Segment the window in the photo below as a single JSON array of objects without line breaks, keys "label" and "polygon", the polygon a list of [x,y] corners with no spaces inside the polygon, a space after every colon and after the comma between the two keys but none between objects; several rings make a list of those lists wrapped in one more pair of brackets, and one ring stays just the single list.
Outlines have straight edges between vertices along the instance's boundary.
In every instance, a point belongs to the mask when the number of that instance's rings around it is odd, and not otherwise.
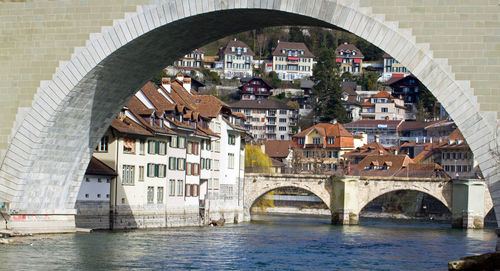
[{"label": "window", "polygon": [[192,175],[192,163],[188,163],[190,162],[186,163],[186,175]]},{"label": "window", "polygon": [[230,169],[234,169],[234,154],[230,153],[228,153],[228,168]]},{"label": "window", "polygon": [[167,144],[165,142],[159,141],[158,143],[157,141],[156,147],[158,150],[157,154],[158,153],[160,155],[166,155],[167,151]]},{"label": "window", "polygon": [[235,136],[233,135],[229,135],[228,138],[228,144],[231,145],[235,145]]},{"label": "window", "polygon": [[196,163],[193,163],[192,166],[192,172],[193,174],[191,175],[197,176],[199,175],[200,167],[200,165]]},{"label": "window", "polygon": [[177,196],[182,196],[184,195],[183,192],[184,187],[183,180],[178,180],[177,183]]},{"label": "window", "polygon": [[287,119],[285,118],[279,118],[279,122],[282,123],[286,123]]},{"label": "window", "polygon": [[178,140],[177,136],[172,136],[170,142],[170,147],[175,148],[177,148]]},{"label": "window", "polygon": [[157,188],[157,203],[161,204],[162,202],[163,204],[163,197],[164,191],[164,187],[161,187],[161,186]]},{"label": "window", "polygon": [[382,107],[381,110],[383,112],[388,112],[388,108],[386,107]]},{"label": "window", "polygon": [[186,147],[186,137],[178,137],[178,148],[182,148],[185,149]]},{"label": "window", "polygon": [[101,198],[101,194],[97,194],[97,198]]},{"label": "window", "polygon": [[315,145],[321,144],[321,139],[318,137],[313,137],[313,144],[317,144]]},{"label": "window", "polygon": [[214,161],[214,170],[219,171],[220,163],[220,161],[216,159]]},{"label": "window", "polygon": [[89,194],[85,194],[85,198],[89,198]]},{"label": "window", "polygon": [[134,185],[134,182],[135,166],[131,165],[123,165],[122,168],[122,184],[129,185]]},{"label": "window", "polygon": [[152,186],[148,186],[147,191],[147,203],[150,204],[154,202],[154,187]]},{"label": "window", "polygon": [[335,137],[329,137],[328,140],[328,144],[332,145],[335,144]]},{"label": "window", "polygon": [[105,137],[102,137],[96,148],[96,151],[99,152],[108,152],[108,140],[109,140],[108,136],[103,136]]},{"label": "window", "polygon": [[177,170],[183,171],[184,169],[185,171],[185,159],[181,158],[177,158]]},{"label": "window", "polygon": [[126,153],[135,153],[135,139],[128,138],[124,138],[123,143],[123,152]]},{"label": "window", "polygon": [[86,178],[86,182],[90,182],[89,178]]},{"label": "window", "polygon": [[305,151],[305,157],[307,158],[311,158],[312,156],[311,151]]},{"label": "window", "polygon": [[279,127],[279,131],[286,131],[287,129],[287,127]]},{"label": "window", "polygon": [[298,139],[298,144],[303,145],[304,143],[304,139],[305,138],[301,137],[299,138]]},{"label": "window", "polygon": [[144,181],[144,166],[139,166],[139,174],[138,181]]},{"label": "window", "polygon": [[216,152],[220,152],[220,141],[215,141],[214,144],[214,151]]},{"label": "window", "polygon": [[170,179],[169,182],[169,196],[175,196],[175,185],[176,181],[174,179]]}]

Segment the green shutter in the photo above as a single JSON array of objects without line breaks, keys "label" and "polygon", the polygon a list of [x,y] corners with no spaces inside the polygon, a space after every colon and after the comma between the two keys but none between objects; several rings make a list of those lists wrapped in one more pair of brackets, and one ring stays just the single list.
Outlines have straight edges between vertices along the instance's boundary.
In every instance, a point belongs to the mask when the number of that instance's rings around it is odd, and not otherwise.
[{"label": "green shutter", "polygon": [[154,152],[155,154],[159,154],[159,143],[161,143],[157,141],[153,142],[155,143],[155,151]]},{"label": "green shutter", "polygon": [[159,166],[160,165],[156,164],[154,166],[154,177],[159,177]]},{"label": "green shutter", "polygon": [[150,165],[148,162],[147,167],[147,177],[150,177]]}]

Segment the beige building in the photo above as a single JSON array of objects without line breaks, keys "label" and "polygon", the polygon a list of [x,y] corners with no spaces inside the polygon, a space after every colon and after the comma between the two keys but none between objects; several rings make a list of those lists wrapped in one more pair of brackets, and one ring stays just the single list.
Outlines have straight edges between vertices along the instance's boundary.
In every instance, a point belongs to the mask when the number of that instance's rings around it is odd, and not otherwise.
[{"label": "beige building", "polygon": [[272,65],[273,69],[281,80],[292,81],[311,77],[313,73],[314,55],[312,54],[304,43],[290,42],[278,42],[277,48],[273,51],[272,56],[273,61]]},{"label": "beige building", "polygon": [[343,43],[337,47],[335,51],[336,57],[335,61],[339,64],[340,71],[341,73],[348,72],[354,74],[362,74],[362,65],[364,56],[360,50],[353,44]]},{"label": "beige building", "polygon": [[185,55],[184,57],[177,61],[175,63],[176,68],[186,70],[201,70],[203,67],[205,52],[202,48],[201,48],[193,50],[191,53]]},{"label": "beige building", "polygon": [[383,71],[381,79],[382,82],[386,82],[392,78],[401,78],[410,75],[410,73],[405,66],[404,66],[394,58],[385,52],[383,55],[384,63]]},{"label": "beige building", "polygon": [[406,116],[406,108],[404,105],[404,101],[400,99],[394,97],[389,93],[384,91],[380,91],[362,104],[362,109],[361,116],[363,120],[404,120]]}]

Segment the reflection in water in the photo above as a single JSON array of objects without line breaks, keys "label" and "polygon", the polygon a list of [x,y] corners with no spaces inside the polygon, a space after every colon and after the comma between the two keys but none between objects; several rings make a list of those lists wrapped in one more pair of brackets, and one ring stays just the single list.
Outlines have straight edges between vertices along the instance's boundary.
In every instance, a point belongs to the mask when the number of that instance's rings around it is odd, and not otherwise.
[{"label": "reflection in water", "polygon": [[363,220],[359,226],[332,226],[328,217],[276,215],[257,215],[252,222],[221,227],[187,228],[130,231],[126,232],[97,232],[90,234],[60,235],[49,235],[31,245],[0,246],[1,269],[17,270],[26,269],[42,270],[69,269],[101,270],[120,269],[230,269],[234,270],[255,269],[330,270],[335,269],[403,270],[446,269],[447,262],[468,255],[493,251],[497,239],[492,229],[467,231],[450,229],[448,224],[443,224],[424,222],[408,222],[384,220]]}]

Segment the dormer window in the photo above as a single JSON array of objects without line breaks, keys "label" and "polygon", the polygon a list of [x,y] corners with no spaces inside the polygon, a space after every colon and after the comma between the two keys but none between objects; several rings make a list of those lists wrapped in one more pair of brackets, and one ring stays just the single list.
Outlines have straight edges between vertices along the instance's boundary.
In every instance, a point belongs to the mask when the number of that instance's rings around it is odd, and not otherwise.
[{"label": "dormer window", "polygon": [[356,51],[354,49],[352,52],[353,57],[355,54],[356,56]]},{"label": "dormer window", "polygon": [[304,143],[304,139],[305,138],[302,137],[298,138],[298,143],[299,145],[303,145]]},{"label": "dormer window", "polygon": [[284,49],[282,49],[281,53],[284,54],[286,54],[286,50]]},{"label": "dormer window", "polygon": [[340,52],[340,55],[344,55],[344,51],[342,49]]},{"label": "dormer window", "polygon": [[329,137],[328,140],[328,144],[332,145],[335,144],[335,137]]},{"label": "dormer window", "polygon": [[249,49],[245,47],[244,49],[243,47],[243,52],[245,52],[245,54],[248,50]]},{"label": "dormer window", "polygon": [[235,47],[231,47],[231,51],[234,52],[235,52]]},{"label": "dormer window", "polygon": [[314,137],[312,138],[313,144],[317,145],[321,144],[321,140],[320,137]]}]

